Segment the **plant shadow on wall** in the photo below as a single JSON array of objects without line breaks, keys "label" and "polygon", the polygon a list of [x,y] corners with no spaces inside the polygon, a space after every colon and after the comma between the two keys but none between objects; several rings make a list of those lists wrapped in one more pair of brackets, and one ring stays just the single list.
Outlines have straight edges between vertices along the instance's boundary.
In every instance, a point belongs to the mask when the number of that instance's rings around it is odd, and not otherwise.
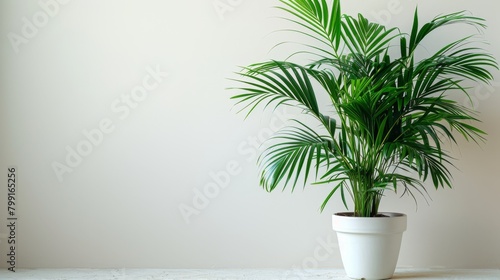
[{"label": "plant shadow on wall", "polygon": [[[498,68],[495,59],[475,43],[473,34],[445,44],[432,55],[418,59],[416,54],[427,36],[437,30],[452,24],[468,24],[480,29],[485,27],[484,20],[461,12],[440,16],[425,24],[420,24],[417,9],[413,19],[413,25],[410,34],[369,21],[360,14],[356,17],[341,14],[340,0],[333,0],[330,6],[323,0],[282,0],[280,8],[292,16],[289,20],[299,26],[294,31],[309,39],[314,39],[317,43],[305,45],[303,50],[291,54],[288,61],[270,61],[254,64],[243,69],[236,81],[243,85],[234,89],[241,92],[232,97],[248,116],[261,105],[265,108],[287,106],[299,107],[303,114],[316,120],[317,125],[308,125],[301,117],[291,120],[293,125],[278,132],[270,139],[258,162],[261,169],[260,183],[265,190],[273,191],[281,184],[294,190],[298,184],[307,185],[309,177],[315,177],[315,184],[328,184],[333,187],[321,206],[322,211],[332,196],[339,191],[346,208],[348,196],[353,200],[355,216],[372,217],[377,215],[381,200],[386,190],[401,191],[414,197],[416,192],[425,196],[424,182],[430,180],[435,187],[451,187],[451,156],[441,147],[444,141],[456,142],[456,133],[468,140],[483,141],[485,133],[474,125],[478,121],[473,110],[456,103],[454,95],[470,95],[463,83],[470,81],[489,83],[493,78],[490,71]],[[320,111],[317,94],[328,94],[334,116]],[[293,63],[293,57],[308,54],[309,64]]]}]

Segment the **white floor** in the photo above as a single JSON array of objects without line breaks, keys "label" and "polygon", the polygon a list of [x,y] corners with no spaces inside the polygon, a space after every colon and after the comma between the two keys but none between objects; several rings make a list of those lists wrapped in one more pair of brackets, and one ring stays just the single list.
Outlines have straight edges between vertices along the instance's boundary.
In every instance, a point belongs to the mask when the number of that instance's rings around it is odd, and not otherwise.
[{"label": "white floor", "polygon": [[[205,280],[266,280],[270,279],[275,280],[310,280],[315,279],[348,280],[343,270],[327,269],[303,270],[279,270],[275,269],[263,270],[254,270],[250,269],[240,270],[179,270],[171,269],[169,270],[161,269],[48,269],[20,269],[15,272],[11,272],[7,270],[0,270],[0,279],[5,280],[13,279],[32,280],[119,280],[173,280],[182,279]],[[392,279],[419,280],[435,280],[439,279],[460,280],[468,279],[473,280],[500,280],[500,269],[496,270],[456,270],[434,269],[398,269]]]}]

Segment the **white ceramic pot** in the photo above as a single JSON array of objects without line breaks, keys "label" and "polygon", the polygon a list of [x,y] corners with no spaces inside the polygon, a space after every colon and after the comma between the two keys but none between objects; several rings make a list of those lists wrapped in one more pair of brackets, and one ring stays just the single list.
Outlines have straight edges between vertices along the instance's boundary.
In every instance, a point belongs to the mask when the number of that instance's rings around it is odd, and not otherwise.
[{"label": "white ceramic pot", "polygon": [[384,217],[354,217],[348,213],[337,213],[333,215],[332,220],[333,229],[337,232],[338,241],[343,264],[348,277],[356,279],[364,279],[368,280],[381,279],[388,279],[392,277],[396,267],[400,249],[403,232],[407,229],[407,218],[406,214],[381,212]]}]

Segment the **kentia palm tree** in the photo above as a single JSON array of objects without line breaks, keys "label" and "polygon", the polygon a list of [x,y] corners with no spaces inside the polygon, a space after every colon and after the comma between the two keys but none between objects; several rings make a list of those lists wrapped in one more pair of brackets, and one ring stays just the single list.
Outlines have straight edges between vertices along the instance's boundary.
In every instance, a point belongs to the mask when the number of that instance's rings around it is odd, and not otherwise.
[{"label": "kentia palm tree", "polygon": [[[332,183],[332,189],[321,206],[321,211],[335,192],[339,192],[347,208],[346,195],[350,195],[354,203],[354,216],[371,217],[377,215],[381,199],[386,190],[396,191],[399,187],[413,196],[415,191],[425,193],[424,182],[430,179],[435,188],[451,186],[450,156],[441,146],[444,140],[456,141],[454,130],[467,140],[482,141],[485,134],[473,123],[478,121],[473,112],[449,97],[461,94],[468,95],[465,83],[471,81],[488,83],[492,78],[490,70],[497,69],[495,58],[473,43],[475,37],[469,36],[446,44],[433,54],[418,60],[416,53],[424,39],[434,31],[453,24],[467,24],[480,29],[485,27],[483,19],[461,12],[439,16],[420,26],[416,9],[410,34],[369,21],[360,14],[357,18],[341,14],[340,0],[334,0],[329,4],[324,0],[281,0],[283,10],[291,16],[289,20],[298,25],[296,32],[315,40],[314,44],[304,45],[313,60],[310,64],[302,65],[289,61],[270,61],[251,65],[239,73],[240,93],[232,97],[249,115],[260,105],[267,107],[293,106],[303,109],[303,113],[314,117],[320,126],[309,126],[297,119],[292,126],[278,132],[259,159],[261,170],[260,183],[268,191],[274,191],[280,184],[293,190],[297,184],[307,184],[309,177],[315,176],[315,183]],[[322,113],[317,100],[318,88],[329,96],[336,116]],[[395,57],[390,53],[400,53]]]}]

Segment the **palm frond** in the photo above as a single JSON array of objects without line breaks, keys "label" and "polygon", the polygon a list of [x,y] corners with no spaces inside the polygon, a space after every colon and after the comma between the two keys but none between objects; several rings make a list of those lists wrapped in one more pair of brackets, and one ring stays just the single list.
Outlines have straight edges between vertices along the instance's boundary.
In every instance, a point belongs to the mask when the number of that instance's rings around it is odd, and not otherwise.
[{"label": "palm frond", "polygon": [[245,104],[241,110],[248,110],[247,117],[259,104],[264,104],[266,107],[272,105],[275,107],[282,105],[299,106],[317,116],[320,115],[315,93],[305,68],[283,62],[274,61],[267,64],[267,68],[246,68],[240,74],[243,79],[235,80],[246,86],[239,88],[244,93],[233,96],[232,99],[238,100],[236,104]]},{"label": "palm frond", "polygon": [[283,181],[283,188],[286,188],[290,182],[293,191],[298,182],[300,177],[303,176],[303,185],[305,186],[312,170],[317,178],[317,176],[322,163],[327,162],[330,151],[328,147],[328,138],[320,135],[304,124],[295,120],[296,126],[286,128],[270,139],[275,143],[267,148],[258,160],[261,167],[261,185],[268,191],[272,191]]},{"label": "palm frond", "polygon": [[340,1],[336,0],[330,5],[324,0],[281,0],[285,7],[277,7],[294,16],[297,19],[288,19],[314,34],[313,38],[325,46],[330,50],[327,53],[334,56],[338,51],[341,42],[340,38],[341,34],[341,16]]}]

